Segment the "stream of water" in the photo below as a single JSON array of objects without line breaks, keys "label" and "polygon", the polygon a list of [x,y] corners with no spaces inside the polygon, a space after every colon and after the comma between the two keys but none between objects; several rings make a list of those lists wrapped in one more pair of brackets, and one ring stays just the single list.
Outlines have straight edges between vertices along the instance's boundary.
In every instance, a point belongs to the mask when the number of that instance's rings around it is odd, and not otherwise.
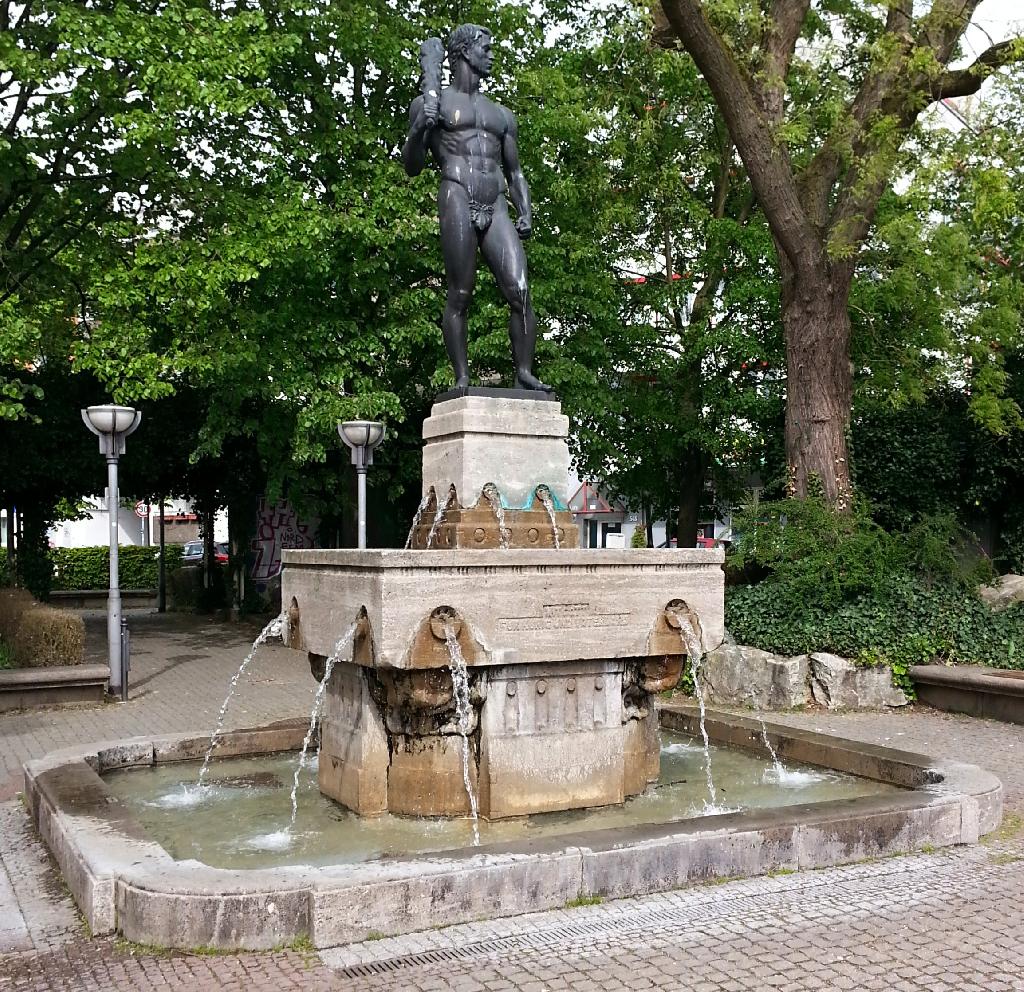
[{"label": "stream of water", "polygon": [[479,846],[480,842],[478,801],[472,782],[470,771],[470,746],[469,735],[472,715],[468,674],[468,669],[457,640],[455,629],[450,623],[445,623],[445,638],[450,660],[458,727],[462,739],[463,779],[470,806],[474,846]]},{"label": "stream of water", "polygon": [[449,492],[448,497],[442,502],[438,496],[437,507],[425,545],[425,548],[429,549],[436,538],[437,532],[443,521],[448,508],[455,497],[453,486]]},{"label": "stream of water", "polygon": [[[256,655],[259,647],[267,641],[270,636],[279,636],[282,624],[287,617],[283,612],[268,623],[254,641],[250,650],[229,683],[229,689],[220,710],[205,756],[198,778],[197,785],[198,791],[203,788],[212,756],[220,738],[231,699],[242,676]],[[201,793],[196,791],[197,800]]]},{"label": "stream of water", "polygon": [[705,814],[724,813],[732,810],[726,807],[720,807],[713,778],[712,769],[710,741],[706,728],[706,709],[703,688],[700,681],[700,665],[703,655],[703,648],[700,638],[691,622],[684,616],[677,614],[680,624],[679,631],[689,662],[699,709],[699,724],[704,754],[704,766],[708,796],[704,809]]},{"label": "stream of water", "polygon": [[295,769],[291,794],[291,817],[289,829],[294,828],[298,812],[297,796],[300,776],[305,764],[310,743],[318,725],[333,667],[341,658],[346,648],[350,647],[358,624],[356,619],[336,643],[325,664],[324,674],[314,698],[308,729],[304,739],[300,755]]},{"label": "stream of water", "polygon": [[495,517],[499,532],[499,547],[504,550],[509,548],[511,532],[506,526],[504,509],[499,491],[493,483],[488,483],[483,490],[483,495],[490,507]]},{"label": "stream of water", "polygon": [[556,550],[560,550],[560,543],[554,503],[552,495],[548,487],[543,485],[537,487],[536,492],[537,497],[545,507],[551,525],[553,540],[553,545]]},{"label": "stream of water", "polygon": [[422,516],[430,501],[430,491],[422,499],[415,513],[404,547],[405,550],[411,549],[416,530],[420,523]]}]

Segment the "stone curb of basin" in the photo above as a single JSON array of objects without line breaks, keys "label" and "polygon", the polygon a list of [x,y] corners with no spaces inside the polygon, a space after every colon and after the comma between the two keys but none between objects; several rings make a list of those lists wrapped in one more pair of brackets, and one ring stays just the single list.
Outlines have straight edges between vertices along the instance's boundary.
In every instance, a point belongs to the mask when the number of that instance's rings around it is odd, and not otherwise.
[{"label": "stone curb of basin", "polygon": [[[616,898],[642,895],[725,877],[750,877],[774,871],[816,868],[919,849],[974,842],[1001,823],[1002,787],[996,776],[972,766],[770,724],[765,729],[782,760],[802,761],[904,786],[907,792],[618,829],[588,831],[531,841],[341,866],[230,870],[170,858],[112,796],[99,774],[112,769],[201,758],[210,738],[184,735],[139,738],[65,749],[25,764],[26,801],[32,820],[55,856],[71,892],[94,934],[120,933],[136,942],[181,948],[268,949],[306,938],[320,948],[476,920],[558,908],[582,897]],[[298,750],[306,727],[297,721],[225,734],[217,751],[220,757]],[[706,723],[711,739],[765,753],[759,721],[710,711]],[[699,716],[692,705],[671,703],[661,709],[663,727],[695,733]]]}]

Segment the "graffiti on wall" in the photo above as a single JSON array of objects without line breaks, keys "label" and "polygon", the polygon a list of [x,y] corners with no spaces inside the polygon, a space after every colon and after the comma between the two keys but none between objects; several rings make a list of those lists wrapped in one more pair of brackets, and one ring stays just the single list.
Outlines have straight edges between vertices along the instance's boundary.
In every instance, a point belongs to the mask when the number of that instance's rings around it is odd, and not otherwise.
[{"label": "graffiti on wall", "polygon": [[265,582],[277,576],[281,570],[281,552],[286,549],[312,548],[314,543],[311,525],[300,522],[294,508],[285,500],[269,504],[262,497],[259,501],[256,535],[251,547],[255,554],[255,560],[252,571],[252,578],[258,582]]}]

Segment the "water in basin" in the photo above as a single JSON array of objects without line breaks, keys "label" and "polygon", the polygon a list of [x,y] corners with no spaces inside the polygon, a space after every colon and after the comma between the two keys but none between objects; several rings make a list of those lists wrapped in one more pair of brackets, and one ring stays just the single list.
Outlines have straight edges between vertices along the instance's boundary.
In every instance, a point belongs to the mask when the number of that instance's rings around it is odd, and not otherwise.
[{"label": "water in basin", "polygon": [[[468,819],[409,818],[388,815],[361,819],[318,793],[314,760],[306,766],[298,792],[298,814],[294,828],[288,830],[292,812],[289,796],[297,755],[286,753],[214,761],[209,768],[207,787],[197,794],[198,763],[186,762],[112,771],[103,776],[110,790],[172,857],[224,868],[256,868],[289,865],[321,865],[353,863],[450,850],[473,844],[473,823]],[[661,767],[658,785],[621,806],[548,813],[478,824],[481,844],[500,844],[579,831],[672,822],[702,815],[707,797],[703,744],[683,735],[662,730]],[[818,768],[788,764],[782,777],[770,760],[740,749],[711,745],[719,810],[766,808],[864,796],[897,791],[893,786]]]}]

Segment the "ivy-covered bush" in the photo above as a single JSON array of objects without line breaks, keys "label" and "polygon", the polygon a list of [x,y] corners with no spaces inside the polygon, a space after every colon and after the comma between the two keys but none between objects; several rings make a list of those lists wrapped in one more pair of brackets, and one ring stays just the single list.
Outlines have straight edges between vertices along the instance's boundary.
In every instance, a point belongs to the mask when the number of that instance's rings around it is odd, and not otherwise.
[{"label": "ivy-covered bush", "polygon": [[[109,548],[104,547],[56,548],[50,550],[54,576],[52,588],[60,590],[105,589],[109,583]],[[159,549],[155,547],[123,546],[119,548],[119,584],[124,589],[150,589],[157,587],[159,567]],[[166,544],[165,549],[168,570],[179,566],[183,547],[179,544]]]},{"label": "ivy-covered bush", "polygon": [[787,656],[827,650],[866,665],[889,664],[897,684],[908,685],[906,673],[910,665],[934,662],[977,663],[1004,668],[1024,668],[1024,604],[994,613],[976,594],[978,583],[992,578],[991,567],[949,517],[928,517],[905,533],[889,533],[874,523],[863,504],[847,514],[837,513],[819,499],[787,500],[748,508],[734,520],[739,537],[729,565],[747,572],[758,569],[764,578],[756,584],[729,588],[726,597],[726,624],[737,641]]}]

